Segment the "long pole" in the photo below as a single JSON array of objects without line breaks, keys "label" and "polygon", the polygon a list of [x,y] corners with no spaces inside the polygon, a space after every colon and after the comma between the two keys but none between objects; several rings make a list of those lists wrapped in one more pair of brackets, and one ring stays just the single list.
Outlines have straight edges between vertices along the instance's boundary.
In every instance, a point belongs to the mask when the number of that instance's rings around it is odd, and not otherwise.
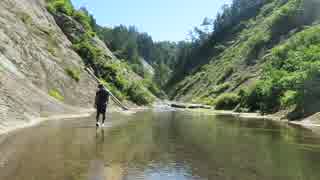
[{"label": "long pole", "polygon": [[[104,87],[109,93],[113,101],[119,106],[125,110],[129,110],[129,108],[122,104],[120,100],[117,99],[119,98],[116,98],[113,94],[108,88],[104,86]],[[100,81],[95,75],[91,69],[86,67],[87,68],[85,68],[90,75],[99,83],[100,83]]]}]

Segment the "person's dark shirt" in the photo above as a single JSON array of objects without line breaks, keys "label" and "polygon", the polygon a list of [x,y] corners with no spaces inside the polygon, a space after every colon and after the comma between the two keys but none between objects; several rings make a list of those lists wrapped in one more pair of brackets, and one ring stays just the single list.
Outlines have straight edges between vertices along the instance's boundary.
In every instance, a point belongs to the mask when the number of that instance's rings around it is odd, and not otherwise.
[{"label": "person's dark shirt", "polygon": [[110,94],[109,93],[106,89],[102,88],[103,89],[99,89],[96,93],[96,95],[95,102],[96,106],[101,106],[107,104],[109,102],[109,98]]}]

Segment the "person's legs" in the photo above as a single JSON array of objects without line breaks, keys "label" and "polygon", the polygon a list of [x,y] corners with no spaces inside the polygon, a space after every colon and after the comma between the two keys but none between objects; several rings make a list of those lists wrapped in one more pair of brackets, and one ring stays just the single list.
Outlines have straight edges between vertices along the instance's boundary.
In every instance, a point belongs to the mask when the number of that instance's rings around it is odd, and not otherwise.
[{"label": "person's legs", "polygon": [[99,121],[100,113],[101,112],[97,111],[96,116],[96,123],[100,122]]},{"label": "person's legs", "polygon": [[106,112],[107,106],[106,104],[103,108],[103,114],[102,112],[103,119],[102,123],[104,124],[106,119]]},{"label": "person's legs", "polygon": [[106,119],[106,112],[104,112],[103,114],[102,112],[103,118],[103,119],[102,123],[104,124]]}]

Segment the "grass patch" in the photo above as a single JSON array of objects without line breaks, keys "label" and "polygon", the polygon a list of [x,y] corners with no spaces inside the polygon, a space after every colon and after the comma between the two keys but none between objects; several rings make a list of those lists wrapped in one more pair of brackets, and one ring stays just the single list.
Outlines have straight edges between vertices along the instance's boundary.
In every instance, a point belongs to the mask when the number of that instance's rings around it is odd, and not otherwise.
[{"label": "grass patch", "polygon": [[61,94],[58,90],[54,89],[52,89],[49,91],[49,95],[59,101],[63,101],[62,102],[64,101],[64,96],[62,95]]},{"label": "grass patch", "polygon": [[[213,87],[213,88],[208,87],[205,91],[201,97],[201,99],[205,99],[209,98],[210,99],[214,98],[223,93],[231,87],[231,84],[228,82],[221,84]],[[206,99],[205,101],[207,101]]]},{"label": "grass patch", "polygon": [[68,68],[66,68],[65,71],[69,77],[73,79],[77,82],[81,81],[80,80],[80,74],[81,74],[80,70]]},{"label": "grass patch", "polygon": [[234,72],[234,68],[232,67],[227,67],[225,70],[224,74],[221,76],[217,82],[218,82],[218,84],[224,83]]},{"label": "grass patch", "polygon": [[227,83],[222,84],[215,87],[211,92],[211,94],[220,94],[224,92],[231,87],[231,85],[228,81]]}]

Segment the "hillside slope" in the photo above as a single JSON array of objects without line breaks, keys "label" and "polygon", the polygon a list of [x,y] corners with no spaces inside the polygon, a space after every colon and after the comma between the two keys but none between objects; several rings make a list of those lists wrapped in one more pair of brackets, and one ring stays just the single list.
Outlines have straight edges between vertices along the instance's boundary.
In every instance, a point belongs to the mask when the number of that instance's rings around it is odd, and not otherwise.
[{"label": "hillside slope", "polygon": [[97,33],[100,26],[95,23],[95,19],[89,13],[86,9],[82,8],[78,10],[74,8],[70,0],[47,0],[47,8],[54,17],[58,25],[71,42],[72,43],[72,47],[80,56],[86,66],[92,68],[97,76],[121,101],[127,100],[139,105],[149,105],[156,99],[155,95],[161,94],[153,82],[136,73],[135,72],[128,62],[128,59],[119,59],[111,52],[103,41],[101,41]]},{"label": "hillside slope", "polygon": [[[274,64],[276,60],[284,62],[279,67],[288,65],[293,56],[292,54],[299,53],[299,49],[306,47],[306,51],[300,53],[306,53],[311,45],[318,45],[318,26],[320,1],[314,0],[287,0],[283,1],[271,0],[265,0],[262,5],[257,6],[255,14],[251,17],[241,21],[237,22],[224,33],[225,38],[210,46],[212,54],[206,57],[208,63],[198,66],[187,75],[183,80],[178,82],[170,92],[171,95],[175,100],[199,102],[217,106],[218,101],[229,101],[226,99],[232,99],[228,102],[222,102],[220,109],[234,109],[237,105],[237,109],[241,111],[261,111],[269,113],[273,113],[283,109],[292,108],[301,112],[295,118],[308,115],[320,109],[316,107],[309,111],[310,108],[300,104],[297,91],[301,87],[286,85],[278,86],[274,82],[285,81],[284,79],[268,78],[273,77],[276,68]],[[296,73],[303,63],[290,66],[297,66],[296,69],[287,70],[287,74],[283,73],[281,76],[289,76],[291,72]],[[319,54],[315,49],[312,54],[316,62]],[[300,61],[309,62],[310,58],[301,56]],[[282,48],[287,47],[286,51],[292,50],[288,56]],[[287,80],[287,84],[299,84],[299,82],[295,82]],[[300,46],[290,46],[300,40]],[[192,59],[193,63],[201,59]],[[313,97],[319,101],[317,94]],[[303,79],[302,83],[307,81],[309,79]],[[292,99],[293,103],[286,103]],[[272,85],[266,87],[268,83]],[[292,97],[288,97],[291,92]],[[274,60],[276,56],[278,59]]]},{"label": "hillside slope", "polygon": [[[71,48],[71,43],[56,24],[54,19],[46,9],[45,1],[41,0],[2,0],[0,3],[0,132],[7,129],[8,127],[13,128],[29,123],[41,116],[47,116],[53,114],[77,112],[81,110],[75,106],[85,108],[92,107],[96,84],[83,69],[84,65],[81,58]],[[69,73],[71,70],[77,72],[77,78],[71,77]]]},{"label": "hillside slope", "polygon": [[[101,80],[118,98],[131,104],[145,105],[153,102],[156,98],[150,90],[156,92],[151,83],[147,82],[133,71],[125,62],[117,59],[104,43],[93,32],[91,25],[86,24],[88,15],[79,10],[75,10],[70,1],[40,0],[2,0],[0,4],[0,133],[33,123],[40,117],[44,117],[66,113],[78,113],[92,108],[97,84],[93,78],[85,71],[85,67],[90,67],[94,69],[95,73]],[[64,11],[65,4],[73,14]]]}]

